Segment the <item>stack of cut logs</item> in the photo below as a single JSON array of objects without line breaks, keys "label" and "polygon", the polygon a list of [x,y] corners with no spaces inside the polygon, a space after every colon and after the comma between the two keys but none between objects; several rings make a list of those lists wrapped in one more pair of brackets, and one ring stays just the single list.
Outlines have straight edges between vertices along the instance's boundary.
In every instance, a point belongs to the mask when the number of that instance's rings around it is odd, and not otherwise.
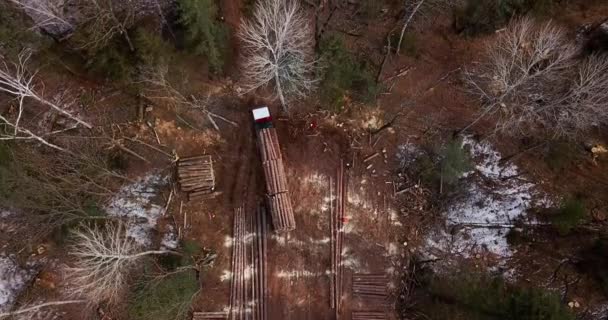
[{"label": "stack of cut logs", "polygon": [[226,312],[194,312],[193,315],[192,320],[211,320],[228,319],[228,313]]},{"label": "stack of cut logs", "polygon": [[383,320],[387,319],[385,312],[377,311],[353,311],[352,314],[352,320]]},{"label": "stack of cut logs", "polygon": [[211,193],[212,193],[215,187],[215,179],[213,169],[212,159],[210,155],[204,155],[200,156],[196,156],[183,158],[178,161],[177,168],[178,181],[183,192],[187,193],[189,200],[194,200],[202,198]]},{"label": "stack of cut logs", "polygon": [[385,274],[355,274],[353,277],[352,290],[353,296],[364,299],[366,302],[377,303],[381,304],[386,302],[388,295],[387,289],[388,279]]},{"label": "stack of cut logs", "polygon": [[[230,320],[266,320],[267,310],[266,302],[267,292],[267,269],[266,238],[267,230],[266,225],[265,210],[260,207],[255,214],[247,218],[242,208],[235,210],[234,224],[232,266],[232,277],[230,301]],[[251,232],[254,237],[248,237]]]},{"label": "stack of cut logs", "polygon": [[342,160],[338,170],[335,191],[335,207],[334,204],[334,190],[331,178],[330,181],[330,227],[331,233],[330,238],[331,246],[331,264],[330,287],[330,306],[336,310],[336,318],[338,318],[341,306],[342,288],[342,280],[344,270],[342,260],[342,254],[344,234],[345,201],[346,197],[346,185],[344,177],[344,164]]},{"label": "stack of cut logs", "polygon": [[286,177],[281,153],[275,128],[265,128],[258,131],[258,136],[263,167],[265,176],[268,199],[273,225],[276,232],[287,232],[295,229],[295,221],[291,201],[288,193]]}]

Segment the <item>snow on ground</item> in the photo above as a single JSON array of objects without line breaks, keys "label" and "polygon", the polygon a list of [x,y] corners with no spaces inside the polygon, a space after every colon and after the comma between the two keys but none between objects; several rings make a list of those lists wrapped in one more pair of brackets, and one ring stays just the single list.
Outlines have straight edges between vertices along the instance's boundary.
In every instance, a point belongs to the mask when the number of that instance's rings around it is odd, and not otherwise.
[{"label": "snow on ground", "polygon": [[177,248],[179,242],[177,233],[172,225],[168,225],[168,229],[161,239],[161,243],[160,248],[162,250],[172,250]]},{"label": "snow on ground", "polygon": [[476,257],[490,255],[497,258],[503,262],[513,254],[513,250],[509,247],[506,238],[512,224],[519,219],[525,219],[529,223],[534,223],[531,218],[526,217],[526,211],[531,208],[539,206],[547,206],[549,203],[544,195],[537,189],[535,185],[519,174],[518,166],[508,163],[500,163],[501,155],[487,142],[478,142],[469,137],[465,137],[462,144],[471,151],[472,160],[476,163],[473,170],[463,175],[466,196],[452,203],[445,212],[446,224],[432,231],[428,237],[422,252],[430,258],[441,258],[443,262],[449,264],[451,259]]},{"label": "snow on ground", "polygon": [[152,203],[152,201],[157,195],[159,188],[167,182],[167,178],[157,174],[151,174],[140,179],[134,183],[127,185],[120,189],[105,208],[109,216],[123,217],[128,219],[127,228],[127,235],[133,238],[139,244],[146,247],[151,246],[151,233],[155,229],[157,222],[163,211],[163,207]]},{"label": "snow on ground", "polygon": [[19,294],[25,289],[35,274],[32,269],[24,268],[20,267],[18,263],[16,262],[14,257],[0,254],[0,312],[9,310],[11,308]]}]

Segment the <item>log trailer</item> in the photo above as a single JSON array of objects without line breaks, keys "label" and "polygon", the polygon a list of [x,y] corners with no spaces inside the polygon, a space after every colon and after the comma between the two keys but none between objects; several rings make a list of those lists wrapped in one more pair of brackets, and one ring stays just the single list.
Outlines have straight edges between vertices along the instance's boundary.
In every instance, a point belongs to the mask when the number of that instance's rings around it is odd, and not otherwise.
[{"label": "log trailer", "polygon": [[277,233],[287,232],[295,229],[296,226],[291,201],[289,195],[283,161],[276,131],[272,124],[272,120],[269,109],[265,106],[252,110],[255,127],[265,178],[268,204],[274,229]]}]

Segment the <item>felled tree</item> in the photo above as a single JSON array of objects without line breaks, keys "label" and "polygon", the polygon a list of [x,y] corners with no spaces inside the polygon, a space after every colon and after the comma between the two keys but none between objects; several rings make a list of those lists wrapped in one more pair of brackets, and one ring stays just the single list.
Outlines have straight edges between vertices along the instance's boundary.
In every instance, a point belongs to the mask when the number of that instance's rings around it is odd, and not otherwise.
[{"label": "felled tree", "polygon": [[9,62],[0,53],[0,91],[14,97],[16,102],[17,107],[16,113],[12,116],[0,114],[0,125],[3,129],[0,133],[0,140],[33,140],[55,149],[65,151],[65,149],[48,141],[47,137],[49,134],[36,133],[34,126],[27,128],[24,124],[24,116],[27,114],[26,109],[34,107],[26,104],[29,100],[33,101],[36,105],[46,107],[74,121],[74,126],[81,125],[87,128],[93,128],[90,124],[66,109],[65,105],[60,104],[52,101],[43,96],[38,89],[36,78],[37,71],[29,72],[28,67],[28,62],[32,53],[30,50],[24,50],[18,56],[16,62]]},{"label": "felled tree", "polygon": [[72,294],[84,297],[93,302],[105,301],[111,303],[117,302],[128,283],[130,273],[139,262],[146,257],[153,255],[161,255],[173,252],[168,250],[158,250],[142,251],[133,239],[127,236],[123,224],[108,224],[103,228],[86,226],[74,233],[74,242],[69,252],[75,259],[74,265],[68,269],[71,285]]},{"label": "felled tree", "polygon": [[541,24],[527,18],[515,21],[489,45],[486,60],[466,75],[469,85],[482,100],[483,108],[478,119],[486,115],[493,115],[498,118],[496,131],[511,135],[541,133],[555,137],[575,137],[597,125],[608,123],[608,57],[599,55],[593,55],[582,59],[578,57],[579,50],[567,36],[564,30],[550,22]]},{"label": "felled tree", "polygon": [[244,89],[248,92],[272,83],[276,95],[280,100],[284,110],[288,112],[287,96],[303,96],[312,89],[317,81],[315,77],[315,62],[313,56],[313,37],[311,24],[304,15],[296,1],[286,0],[263,0],[257,2],[253,15],[249,20],[243,22],[239,33],[243,46],[242,64]]}]

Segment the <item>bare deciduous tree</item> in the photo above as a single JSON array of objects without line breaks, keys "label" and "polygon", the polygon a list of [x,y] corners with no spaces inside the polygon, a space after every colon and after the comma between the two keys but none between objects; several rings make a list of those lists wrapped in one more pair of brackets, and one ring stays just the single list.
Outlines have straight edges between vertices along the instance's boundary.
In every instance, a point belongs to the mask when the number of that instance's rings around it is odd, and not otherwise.
[{"label": "bare deciduous tree", "polygon": [[483,104],[482,112],[476,121],[486,115],[495,115],[498,119],[496,131],[512,135],[527,134],[540,130],[555,136],[572,136],[589,128],[601,118],[606,119],[606,86],[608,79],[606,58],[592,57],[582,63],[577,59],[578,49],[566,35],[564,30],[550,22],[540,24],[528,18],[522,18],[511,23],[507,29],[498,35],[497,39],[489,44],[486,60],[471,71],[465,72],[465,78],[475,94],[479,96]]},{"label": "bare deciduous tree", "polygon": [[27,63],[33,53],[29,50],[24,50],[18,56],[18,61],[13,63],[7,62],[4,57],[0,54],[0,91],[15,97],[17,104],[17,110],[15,116],[11,117],[7,115],[0,115],[0,124],[6,128],[0,135],[0,140],[35,140],[45,145],[63,151],[67,150],[48,141],[45,137],[53,133],[36,133],[31,129],[26,128],[22,123],[26,108],[26,99],[34,100],[38,105],[42,105],[47,107],[74,121],[76,125],[81,125],[87,128],[93,128],[90,124],[65,109],[65,107],[46,98],[37,90],[35,78],[37,71],[30,73],[27,68]]},{"label": "bare deciduous tree", "polygon": [[66,5],[66,0],[8,0],[31,17],[36,27],[45,30],[49,33],[56,36],[63,36],[70,33],[74,30],[74,24],[65,14],[64,6]]},{"label": "bare deciduous tree", "polygon": [[556,122],[556,131],[561,132],[565,135],[573,133],[583,132],[592,125],[608,123],[608,58],[604,55],[592,55],[583,60],[578,67],[569,91],[560,115]]},{"label": "bare deciduous tree", "polygon": [[70,255],[75,258],[74,266],[68,269],[70,279],[72,295],[85,297],[92,302],[98,302],[103,301],[111,303],[117,302],[129,281],[129,275],[138,262],[148,256],[175,253],[169,250],[158,250],[142,251],[132,238],[127,237],[123,223],[108,224],[103,228],[86,226],[74,233],[74,242],[70,249]]},{"label": "bare deciduous tree", "polygon": [[413,24],[421,25],[425,24],[423,22],[431,21],[434,15],[444,12],[450,12],[454,7],[462,5],[464,1],[460,0],[405,0],[405,14],[400,33],[399,40],[396,47],[397,49],[397,53],[399,53],[405,32],[408,27]]},{"label": "bare deciduous tree", "polygon": [[243,44],[242,66],[245,90],[248,92],[267,85],[273,83],[276,95],[280,100],[284,110],[288,112],[287,96],[303,96],[313,88],[317,81],[314,76],[316,65],[313,56],[313,42],[314,38],[310,23],[301,10],[297,2],[292,0],[264,0],[256,3],[253,16],[248,20],[243,22],[239,34]]},{"label": "bare deciduous tree", "polygon": [[163,64],[152,66],[142,66],[140,69],[140,82],[146,84],[146,88],[143,93],[148,99],[155,100],[161,100],[171,104],[175,107],[183,106],[200,111],[204,114],[216,130],[219,130],[219,127],[214,119],[220,120],[233,126],[237,126],[237,123],[208,110],[209,101],[212,99],[210,94],[203,98],[196,97],[193,95],[187,96],[179,90],[175,88],[167,78],[169,71],[168,65]]},{"label": "bare deciduous tree", "polygon": [[78,40],[80,48],[94,51],[107,45],[107,43],[117,35],[123,36],[127,43],[131,52],[135,50],[127,30],[134,22],[135,12],[138,8],[140,1],[129,1],[115,2],[112,0],[78,0],[78,12],[83,16],[78,26],[86,35]]}]

